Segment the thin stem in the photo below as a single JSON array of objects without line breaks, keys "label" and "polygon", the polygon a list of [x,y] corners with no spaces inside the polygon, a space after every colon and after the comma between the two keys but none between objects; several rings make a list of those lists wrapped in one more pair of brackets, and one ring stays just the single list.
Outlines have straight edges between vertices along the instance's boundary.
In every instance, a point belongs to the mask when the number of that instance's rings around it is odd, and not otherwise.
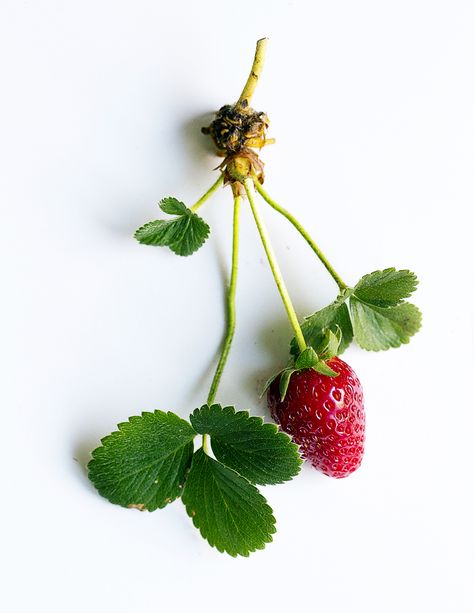
[{"label": "thin stem", "polygon": [[257,203],[254,197],[255,193],[253,180],[249,178],[244,181],[244,186],[253,214],[270,266],[271,270],[283,302],[291,325],[294,331],[296,340],[301,352],[306,348],[306,344],[297,316],[286,287],[275,255],[271,244],[269,235],[262,217]]},{"label": "thin stem", "polygon": [[285,217],[298,231],[303,237],[320,260],[339,287],[341,291],[345,290],[348,286],[344,282],[331,265],[324,254],[305,229],[295,218],[292,214],[274,201],[263,188],[256,175],[253,175],[254,184],[257,191],[270,206]]},{"label": "thin stem", "polygon": [[209,435],[205,433],[202,436],[202,445],[204,452],[208,455],[210,455],[209,439]]},{"label": "thin stem", "polygon": [[224,178],[223,174],[221,174],[214,184],[210,187],[206,193],[191,207],[191,211],[195,212],[207,201],[223,182]]},{"label": "thin stem", "polygon": [[266,37],[257,41],[255,56],[249,76],[237,103],[242,106],[249,106],[251,98],[257,85],[261,73],[263,69],[266,47],[268,40]]},{"label": "thin stem", "polygon": [[241,200],[241,196],[237,194],[234,198],[233,227],[233,238],[232,253],[231,274],[229,288],[227,294],[227,327],[226,334],[222,348],[220,358],[211,385],[207,400],[207,404],[211,405],[214,400],[220,381],[228,356],[235,331],[236,317],[235,298],[238,268],[239,232],[239,217]]}]

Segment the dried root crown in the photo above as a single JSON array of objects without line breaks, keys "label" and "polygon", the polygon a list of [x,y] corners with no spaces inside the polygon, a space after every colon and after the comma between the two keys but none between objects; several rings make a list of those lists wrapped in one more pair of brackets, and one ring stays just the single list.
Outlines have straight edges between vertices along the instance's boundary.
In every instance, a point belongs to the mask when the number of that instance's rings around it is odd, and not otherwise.
[{"label": "dried root crown", "polygon": [[266,143],[266,133],[269,123],[266,113],[256,111],[247,105],[246,101],[232,105],[226,105],[220,108],[213,121],[207,128],[202,128],[202,132],[211,136],[219,152],[226,156],[221,166],[224,172],[226,182],[242,181],[254,171],[263,183],[263,165],[258,156],[251,148],[262,148]]},{"label": "dried root crown", "polygon": [[225,105],[218,111],[214,120],[209,127],[202,129],[203,133],[208,134],[212,137],[218,150],[230,154],[237,153],[243,149],[249,147],[255,147],[260,148],[264,146],[265,142],[266,131],[269,125],[269,121],[267,115],[263,112],[258,112],[244,104],[236,104],[234,105]]}]

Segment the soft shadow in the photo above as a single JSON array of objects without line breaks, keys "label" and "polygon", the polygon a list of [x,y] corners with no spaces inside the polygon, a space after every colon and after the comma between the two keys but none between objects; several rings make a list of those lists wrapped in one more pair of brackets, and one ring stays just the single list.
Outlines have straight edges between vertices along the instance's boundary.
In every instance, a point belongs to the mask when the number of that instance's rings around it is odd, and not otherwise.
[{"label": "soft shadow", "polygon": [[186,152],[190,159],[191,165],[195,166],[197,170],[205,172],[207,169],[207,163],[203,164],[204,161],[208,161],[209,156],[215,157],[217,166],[220,160],[216,155],[216,149],[210,136],[202,134],[202,128],[209,126],[215,115],[214,111],[209,113],[201,114],[183,123],[181,130],[187,149]]},{"label": "soft shadow", "polygon": [[91,452],[100,445],[100,440],[96,435],[90,435],[85,437],[79,442],[75,446],[73,450],[73,458],[83,470],[86,475],[87,473],[87,465],[91,458]]},{"label": "soft shadow", "polygon": [[[289,344],[292,337],[289,333],[288,319],[283,315],[268,322],[261,328],[260,333],[257,339],[257,343],[263,347],[268,355],[265,367],[252,372],[245,378],[243,384],[246,392],[252,395],[256,394],[260,396],[269,377],[281,370],[287,365],[287,361],[289,357]],[[266,406],[265,396],[263,396],[261,403],[266,415],[269,416]]]},{"label": "soft shadow", "polygon": [[88,477],[87,465],[91,459],[91,452],[100,445],[100,439],[97,435],[91,434],[81,437],[79,441],[74,444],[72,451],[72,459],[77,470],[78,478],[86,488],[93,490],[94,488]]},{"label": "soft shadow", "polygon": [[[202,134],[202,127],[208,126],[214,118],[215,110],[207,113],[198,115],[186,121],[180,126],[179,131],[183,140],[183,160],[178,173],[185,178],[187,183],[201,183],[201,177],[209,173],[209,168],[217,167],[222,160],[216,154],[216,150],[212,140],[209,136]],[[120,200],[101,200],[101,205],[94,213],[95,219],[110,232],[121,237],[125,235],[132,237],[135,230],[147,217],[146,212],[143,216],[139,211],[149,211],[150,203],[147,195],[138,193],[129,193],[120,195]],[[85,484],[92,486],[87,476],[87,466],[91,458],[91,453],[100,443],[100,439],[96,434],[91,432],[79,438],[78,442],[72,447],[72,458]],[[222,282],[221,307],[225,312],[226,304],[226,294],[228,283],[228,264],[225,260],[222,248],[218,240],[213,240],[211,244],[214,250],[216,263]],[[215,350],[215,354],[209,364],[191,387],[189,394],[190,399],[195,397],[197,393],[212,378],[220,350],[222,340]],[[175,256],[160,249],[160,259]],[[157,142],[159,142],[159,133],[157,129]],[[147,163],[152,169],[152,165],[148,159]],[[109,211],[113,211],[113,215],[109,215]],[[160,197],[158,193],[156,200]]]},{"label": "soft shadow", "polygon": [[[200,185],[211,170],[219,165],[222,159],[218,157],[212,140],[209,136],[202,134],[201,128],[210,124],[214,116],[212,111],[187,120],[182,124],[178,126],[176,140],[182,139],[179,165],[164,167],[166,171],[166,177],[160,182],[159,175],[156,184],[156,194],[150,203],[150,181],[154,186],[157,175],[156,169],[160,167],[159,161],[163,153],[158,146],[161,136],[158,126],[156,132],[156,141],[157,145],[153,156],[143,160],[144,168],[150,169],[150,175],[146,175],[143,189],[137,188],[136,184],[126,184],[122,185],[119,199],[109,195],[94,205],[94,215],[98,222],[112,233],[122,237],[131,237],[136,229],[149,219],[161,217],[160,212],[156,205],[160,198],[169,194],[164,192],[179,193],[180,182],[185,178],[186,183],[190,185]],[[110,177],[104,177],[100,180],[106,184],[110,182]],[[201,194],[195,193],[196,200]]]},{"label": "soft shadow", "polygon": [[[207,113],[198,115],[182,124],[181,130],[186,146],[186,152],[189,157],[188,163],[189,169],[187,174],[188,180],[194,176],[199,177],[205,174],[209,174],[209,165],[210,157],[214,163],[213,169],[217,167],[223,159],[216,156],[216,149],[210,136],[202,134],[202,128],[209,126],[215,115],[215,110]],[[225,316],[221,339],[215,350],[211,359],[191,387],[188,397],[192,400],[205,384],[209,383],[214,373],[220,353],[225,334],[226,318],[226,297],[229,280],[229,263],[225,259],[223,250],[219,240],[219,234],[215,233],[211,242],[220,277],[222,281],[220,303]]]},{"label": "soft shadow", "polygon": [[230,279],[229,276],[229,262],[226,261],[221,244],[217,235],[210,245],[214,252],[214,260],[218,269],[218,273],[221,279],[221,284],[220,307],[224,315],[224,320],[221,338],[208,364],[190,387],[190,391],[187,397],[190,403],[201,390],[204,385],[210,383],[215,371],[226,332],[227,317],[226,308],[227,292]]},{"label": "soft shadow", "polygon": [[106,214],[96,215],[97,220],[107,233],[115,237],[121,241],[124,239],[134,240],[134,233],[136,229],[148,221],[159,217],[159,209],[155,206],[154,212],[150,206],[150,200],[147,198],[139,198],[131,196],[129,198],[125,197],[119,201],[116,199],[110,202],[107,211],[113,210],[113,215]]}]

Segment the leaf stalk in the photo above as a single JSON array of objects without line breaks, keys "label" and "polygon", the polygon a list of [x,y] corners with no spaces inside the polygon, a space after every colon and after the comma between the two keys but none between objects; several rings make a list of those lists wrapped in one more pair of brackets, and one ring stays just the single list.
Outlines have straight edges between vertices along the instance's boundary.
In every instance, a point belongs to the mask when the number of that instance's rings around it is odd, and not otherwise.
[{"label": "leaf stalk", "polygon": [[306,241],[334,280],[338,286],[341,292],[347,289],[348,287],[341,278],[332,266],[322,251],[305,229],[290,212],[281,206],[272,199],[263,187],[255,174],[253,174],[253,180],[256,190],[271,207],[286,218],[297,230]]},{"label": "leaf stalk", "polygon": [[232,253],[231,274],[229,286],[227,294],[227,326],[226,333],[219,360],[211,385],[206,404],[211,405],[215,398],[217,391],[228,356],[235,331],[236,319],[236,311],[235,300],[238,269],[239,235],[239,227],[241,196],[237,194],[234,198],[233,225],[233,234]]},{"label": "leaf stalk", "polygon": [[191,211],[196,212],[214,193],[223,182],[224,180],[224,175],[220,174],[219,178],[215,182],[205,193],[190,209]]},{"label": "leaf stalk", "polygon": [[274,279],[283,302],[291,325],[293,329],[300,352],[306,350],[306,343],[293,305],[287,289],[272,246],[269,234],[255,198],[254,183],[253,178],[247,178],[244,182],[244,186],[252,211],[259,233]]}]

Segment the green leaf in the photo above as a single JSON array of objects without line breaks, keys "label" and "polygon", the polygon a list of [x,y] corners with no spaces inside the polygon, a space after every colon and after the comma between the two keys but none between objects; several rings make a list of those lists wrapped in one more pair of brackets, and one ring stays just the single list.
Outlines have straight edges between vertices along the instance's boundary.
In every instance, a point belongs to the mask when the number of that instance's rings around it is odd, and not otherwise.
[{"label": "green leaf", "polygon": [[102,445],[93,451],[92,458],[88,466],[90,479],[101,494],[111,502],[122,506],[152,511],[165,506],[180,496],[187,471],[190,465],[193,451],[193,438],[197,435],[188,422],[170,412],[166,413],[158,410],[153,413],[145,412],[140,416],[130,417],[128,422],[119,424],[117,431],[102,439]]},{"label": "green leaf", "polygon": [[246,556],[251,552],[264,548],[266,543],[272,542],[272,535],[276,532],[275,519],[267,502],[254,485],[230,468],[207,456],[201,448],[194,455],[192,465],[184,489],[182,499],[188,514],[192,519],[195,526],[210,545],[235,557],[239,555]]},{"label": "green leaf", "polygon": [[388,269],[376,271],[366,275],[358,282],[354,289],[355,296],[364,302],[371,305],[381,307],[388,307],[397,305],[403,300],[409,297],[416,289],[418,282],[416,275],[408,270],[397,270],[393,267]]},{"label": "green leaf", "polygon": [[275,424],[265,423],[261,417],[251,417],[247,411],[235,411],[234,407],[229,406],[223,408],[216,404],[211,406],[205,405],[194,411],[190,418],[192,424],[197,433],[210,435],[212,449],[217,460],[234,470],[254,484],[275,484],[290,480],[299,472],[302,461],[297,447],[288,435],[280,431]]},{"label": "green leaf", "polygon": [[173,197],[168,197],[162,199],[159,204],[162,211],[168,214],[173,215],[183,215],[187,213],[188,209],[184,203],[180,201]]},{"label": "green leaf", "polygon": [[[317,351],[320,346],[324,342],[326,331],[330,330],[335,334],[339,328],[341,336],[341,339],[337,354],[342,354],[352,341],[353,335],[352,326],[347,306],[341,299],[337,299],[336,301],[305,319],[302,324],[301,328],[307,344],[312,347]],[[299,352],[295,338],[291,343],[290,351],[292,355],[297,356]]]},{"label": "green leaf", "polygon": [[160,202],[160,207],[164,212],[178,216],[171,220],[158,220],[152,221],[139,228],[135,233],[135,238],[142,244],[158,246],[167,246],[178,255],[187,256],[198,250],[204,243],[209,235],[210,229],[207,223],[181,202],[174,198],[165,198]]},{"label": "green leaf", "polygon": [[386,350],[392,347],[398,347],[402,344],[408,343],[411,337],[421,328],[421,313],[415,305],[404,302],[392,307],[384,308],[371,305],[361,301],[353,295],[350,299],[350,306],[355,338],[361,348],[375,351]]}]

